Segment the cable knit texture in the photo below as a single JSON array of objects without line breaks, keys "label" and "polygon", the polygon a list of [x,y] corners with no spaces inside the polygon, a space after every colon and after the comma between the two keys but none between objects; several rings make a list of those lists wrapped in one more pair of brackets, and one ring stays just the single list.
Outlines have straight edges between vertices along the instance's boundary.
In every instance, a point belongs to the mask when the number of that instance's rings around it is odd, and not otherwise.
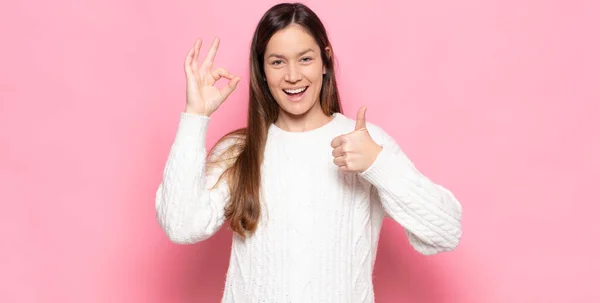
[{"label": "cable knit texture", "polygon": [[[392,138],[378,126],[367,122],[367,128],[374,141],[384,147],[370,168],[361,173],[341,172],[333,162],[331,140],[339,135],[353,132],[356,121],[338,113],[332,121],[321,127],[307,132],[287,132],[273,125],[269,128],[264,160],[262,167],[261,216],[256,233],[244,240],[234,234],[222,302],[374,302],[372,274],[382,221],[387,215],[403,227],[413,248],[424,255],[453,250],[458,244],[461,234],[462,207],[452,193],[421,174]],[[216,159],[235,139],[225,140],[208,156],[205,140],[210,121],[209,117],[181,113],[178,129],[165,166],[163,179],[156,193],[156,208],[158,222],[171,241],[181,244],[197,243],[211,236],[224,225],[224,208],[229,201],[229,188],[224,179],[211,189],[225,167],[206,168],[206,159]]]}]

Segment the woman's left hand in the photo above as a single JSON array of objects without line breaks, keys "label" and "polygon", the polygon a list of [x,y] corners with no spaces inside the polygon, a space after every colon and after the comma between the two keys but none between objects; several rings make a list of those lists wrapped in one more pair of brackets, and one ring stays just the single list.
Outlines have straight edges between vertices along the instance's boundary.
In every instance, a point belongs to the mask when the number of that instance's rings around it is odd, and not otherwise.
[{"label": "woman's left hand", "polygon": [[339,136],[333,139],[331,143],[333,150],[332,154],[334,158],[333,162],[343,171],[352,172],[363,172],[371,166],[383,148],[375,142],[370,135],[366,127],[366,121],[365,116],[367,107],[363,106],[359,110],[357,114],[356,125],[355,130],[351,133]]}]

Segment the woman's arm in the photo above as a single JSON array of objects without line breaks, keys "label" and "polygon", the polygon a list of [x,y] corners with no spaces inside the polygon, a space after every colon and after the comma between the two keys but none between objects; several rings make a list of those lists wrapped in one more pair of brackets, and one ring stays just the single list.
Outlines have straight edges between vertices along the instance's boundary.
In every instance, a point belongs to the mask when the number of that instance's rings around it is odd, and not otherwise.
[{"label": "woman's arm", "polygon": [[419,172],[411,161],[403,152],[394,139],[378,127],[369,127],[369,130],[377,130],[377,135],[373,137],[383,148],[371,166],[360,175],[372,184],[380,201],[387,215],[404,227],[411,245],[419,252],[426,255],[430,255],[445,251],[456,249],[462,234],[461,222],[462,212],[462,206],[452,193],[440,185],[436,184]]},{"label": "woman's arm", "polygon": [[[206,239],[213,235],[222,225],[224,221],[224,208],[229,200],[229,189],[225,179],[221,180],[218,186],[212,189],[218,179],[224,170],[223,166],[211,166],[208,170],[205,141],[210,118],[206,116],[185,113],[181,113],[178,129],[164,169],[162,181],[157,190],[155,203],[157,219],[161,227],[171,241],[180,244],[192,244]],[[232,143],[232,139],[225,139],[220,145],[215,147],[208,160],[211,161],[215,159]]]}]

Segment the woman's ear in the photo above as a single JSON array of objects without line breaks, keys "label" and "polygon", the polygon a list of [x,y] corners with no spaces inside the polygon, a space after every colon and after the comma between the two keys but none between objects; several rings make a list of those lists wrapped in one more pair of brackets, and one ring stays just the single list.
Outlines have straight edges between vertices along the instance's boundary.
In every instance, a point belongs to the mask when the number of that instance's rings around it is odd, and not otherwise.
[{"label": "woman's ear", "polygon": [[[325,49],[325,55],[326,55],[328,60],[331,60],[332,58],[332,51],[331,47],[327,46]],[[324,63],[323,68],[323,74],[326,74],[326,67]]]}]

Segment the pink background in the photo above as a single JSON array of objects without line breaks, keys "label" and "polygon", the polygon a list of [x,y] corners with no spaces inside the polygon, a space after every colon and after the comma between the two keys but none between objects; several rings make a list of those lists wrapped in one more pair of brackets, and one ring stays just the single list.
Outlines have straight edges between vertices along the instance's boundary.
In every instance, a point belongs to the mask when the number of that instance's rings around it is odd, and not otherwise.
[{"label": "pink background", "polygon": [[[598,181],[600,172],[600,39],[600,6],[598,1],[343,1],[331,1],[306,1],[326,23],[338,59],[340,86],[346,114],[353,117],[361,104],[370,105],[366,120],[379,124],[392,134],[424,173],[453,190],[464,206],[464,236],[457,251],[431,257],[420,256],[410,248],[400,226],[386,221],[374,274],[377,302],[599,302],[600,238]],[[216,34],[223,40],[215,63],[243,77],[240,87],[213,117],[208,144],[244,122],[248,86],[248,49],[254,26],[273,1],[80,1],[4,1],[0,6],[0,131],[1,203],[0,302],[218,302],[223,287],[231,240],[228,228],[199,245],[179,246],[169,242],[155,221],[154,196],[185,100],[183,58],[197,36],[210,42]]]}]

